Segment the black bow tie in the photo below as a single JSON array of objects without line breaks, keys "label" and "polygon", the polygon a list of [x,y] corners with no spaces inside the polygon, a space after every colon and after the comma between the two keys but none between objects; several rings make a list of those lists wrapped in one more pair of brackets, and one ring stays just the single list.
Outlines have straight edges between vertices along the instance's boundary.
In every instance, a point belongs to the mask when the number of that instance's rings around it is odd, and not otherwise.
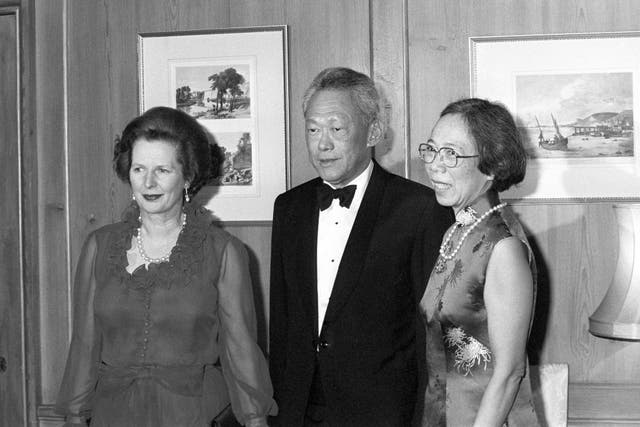
[{"label": "black bow tie", "polygon": [[349,208],[352,202],[356,189],[356,185],[349,185],[345,187],[334,189],[327,184],[323,184],[317,188],[317,194],[319,207],[321,211],[327,209],[331,204],[333,199],[338,198],[341,206]]}]

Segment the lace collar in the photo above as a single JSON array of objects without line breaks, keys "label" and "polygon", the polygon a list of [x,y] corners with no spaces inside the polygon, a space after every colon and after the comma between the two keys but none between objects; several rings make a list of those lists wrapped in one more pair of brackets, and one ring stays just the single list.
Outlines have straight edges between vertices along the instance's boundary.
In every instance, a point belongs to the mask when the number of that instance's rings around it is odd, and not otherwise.
[{"label": "lace collar", "polygon": [[187,215],[187,222],[170,254],[169,261],[156,264],[150,264],[146,269],[143,264],[130,274],[125,270],[128,263],[126,253],[130,249],[132,238],[139,223],[138,219],[139,213],[137,205],[133,204],[127,208],[123,214],[122,227],[118,228],[107,249],[107,259],[109,270],[113,277],[118,277],[121,283],[128,288],[145,290],[155,286],[159,286],[167,289],[177,285],[186,287],[196,278],[203,256],[203,244],[207,234],[207,229],[213,221],[213,217],[210,212],[201,206],[185,205],[185,211]]}]

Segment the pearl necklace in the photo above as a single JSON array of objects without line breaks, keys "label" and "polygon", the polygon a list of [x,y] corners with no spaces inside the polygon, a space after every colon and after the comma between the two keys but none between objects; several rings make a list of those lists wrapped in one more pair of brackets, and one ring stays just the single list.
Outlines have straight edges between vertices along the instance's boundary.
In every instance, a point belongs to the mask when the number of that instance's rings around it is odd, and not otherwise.
[{"label": "pearl necklace", "polygon": [[[471,223],[469,228],[464,232],[454,250],[450,254],[446,254],[446,250],[452,238],[454,233],[459,228],[470,224],[468,223],[457,221],[455,226],[450,231],[445,238],[440,246],[439,251],[440,256],[438,258],[435,269],[438,274],[444,271],[446,261],[453,259],[462,246],[462,245],[467,237],[476,226],[492,213],[503,208],[508,204],[502,203],[495,206],[488,210],[481,216]],[[472,216],[476,211],[471,211]]]},{"label": "pearl necklace", "polygon": [[[140,216],[139,219],[140,225],[137,229],[136,239],[136,243],[137,249],[140,255],[146,264],[168,262],[170,258],[172,252],[173,246],[166,255],[158,258],[150,258],[144,249],[141,229],[142,223]],[[186,225],[186,214],[183,212],[180,230],[179,235]]]}]

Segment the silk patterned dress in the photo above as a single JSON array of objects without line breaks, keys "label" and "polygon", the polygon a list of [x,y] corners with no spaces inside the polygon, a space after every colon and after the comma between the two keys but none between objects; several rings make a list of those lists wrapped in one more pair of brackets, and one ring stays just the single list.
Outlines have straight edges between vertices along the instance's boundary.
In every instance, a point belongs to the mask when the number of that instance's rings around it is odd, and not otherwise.
[{"label": "silk patterned dress", "polygon": [[[521,226],[509,210],[505,209],[491,214],[473,229],[452,259],[434,268],[420,304],[421,313],[426,326],[427,344],[427,366],[428,380],[424,401],[425,405],[422,426],[472,426],[478,411],[484,391],[492,375],[494,360],[488,331],[487,314],[483,294],[488,262],[495,244],[506,237],[515,236],[525,243],[528,249],[530,267],[533,275],[535,296],[535,265],[533,256]],[[538,422],[534,407],[528,373],[523,379],[518,393],[505,425],[512,426],[537,426]],[[445,252],[450,254],[466,229],[455,223],[450,229],[456,228]]]}]

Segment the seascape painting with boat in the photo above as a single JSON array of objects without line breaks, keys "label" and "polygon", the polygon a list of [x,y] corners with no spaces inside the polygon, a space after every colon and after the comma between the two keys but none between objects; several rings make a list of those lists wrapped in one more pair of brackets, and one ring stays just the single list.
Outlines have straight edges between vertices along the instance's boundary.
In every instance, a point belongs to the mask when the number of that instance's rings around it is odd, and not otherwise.
[{"label": "seascape painting with boat", "polygon": [[571,158],[634,157],[633,118],[633,84],[631,72],[606,73],[550,74],[522,75],[516,77],[516,113],[517,123],[529,155],[533,158]]}]

